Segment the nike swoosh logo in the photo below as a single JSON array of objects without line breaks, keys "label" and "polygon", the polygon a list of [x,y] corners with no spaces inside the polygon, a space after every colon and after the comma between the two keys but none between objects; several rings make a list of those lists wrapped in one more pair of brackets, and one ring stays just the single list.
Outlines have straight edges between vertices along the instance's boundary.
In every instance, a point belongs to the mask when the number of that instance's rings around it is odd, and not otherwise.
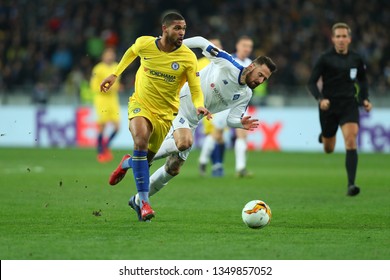
[{"label": "nike swoosh logo", "polygon": [[150,60],[150,58],[144,57],[144,60]]}]

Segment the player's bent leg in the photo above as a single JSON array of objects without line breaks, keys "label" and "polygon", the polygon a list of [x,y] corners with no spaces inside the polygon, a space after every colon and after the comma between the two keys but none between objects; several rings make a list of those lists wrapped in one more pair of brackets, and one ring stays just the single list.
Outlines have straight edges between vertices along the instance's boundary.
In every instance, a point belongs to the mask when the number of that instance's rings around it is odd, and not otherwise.
[{"label": "player's bent leg", "polygon": [[183,165],[185,161],[177,154],[174,154],[169,156],[167,160],[165,165],[161,167],[152,174],[150,178],[150,185],[149,196],[152,196],[158,192],[165,186],[167,185],[170,180],[171,180],[180,173],[180,169],[182,165]]},{"label": "player's bent leg", "polygon": [[164,164],[152,174],[150,178],[149,195],[149,197],[152,196],[161,190],[173,177],[174,176],[172,176],[166,172],[166,168]]},{"label": "player's bent leg", "polygon": [[185,161],[185,160],[181,158],[179,154],[172,154],[167,160],[166,165],[166,169],[167,173],[174,177],[175,176],[177,176],[180,172],[180,168],[184,165]]},{"label": "player's bent leg", "polygon": [[175,139],[172,137],[170,138],[166,138],[163,142],[161,146],[156,154],[153,159],[153,161],[161,159],[166,157],[173,153],[175,153],[179,152],[178,148],[177,148]]},{"label": "player's bent leg", "polygon": [[182,151],[186,150],[191,147],[193,142],[193,138],[191,130],[188,128],[181,128],[174,131],[167,136],[164,140],[161,146],[155,156],[153,160],[158,160],[162,158],[164,158],[172,154],[181,152]]},{"label": "player's bent leg", "polygon": [[[169,181],[179,174],[180,168],[186,161],[178,155],[174,154],[174,155],[169,156],[165,165],[156,170],[150,177],[150,184],[149,197],[154,195],[167,185]],[[139,206],[139,196],[138,193],[135,197],[135,203]]]}]

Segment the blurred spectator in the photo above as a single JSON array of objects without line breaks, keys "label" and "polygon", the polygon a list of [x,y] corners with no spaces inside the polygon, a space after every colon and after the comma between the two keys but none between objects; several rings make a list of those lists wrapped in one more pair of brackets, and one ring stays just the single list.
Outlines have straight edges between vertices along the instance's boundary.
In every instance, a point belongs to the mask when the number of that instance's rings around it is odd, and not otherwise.
[{"label": "blurred spectator", "polygon": [[51,62],[55,68],[59,69],[61,73],[61,80],[64,80],[71,68],[73,64],[73,59],[71,51],[70,51],[65,44],[59,44],[55,50],[52,56]]},{"label": "blurred spectator", "polygon": [[[64,84],[64,90],[66,95],[73,97],[77,100],[82,104],[92,104],[92,96],[89,96],[85,97],[85,92],[81,90],[84,90],[84,85],[88,84],[88,81],[80,66],[76,64],[74,67],[67,76],[67,77]],[[89,93],[89,89],[88,92]]]},{"label": "blurred spectator", "polygon": [[[15,87],[32,87],[41,80],[42,76],[47,76],[47,70],[53,71],[54,75],[48,86],[48,91],[58,91],[65,82],[70,71],[80,66],[82,72],[87,74],[100,57],[102,50],[108,46],[115,46],[121,56],[126,49],[141,34],[160,35],[160,23],[158,19],[162,11],[174,7],[186,17],[189,28],[186,37],[197,35],[205,37],[219,37],[224,43],[225,50],[232,53],[235,49],[235,42],[243,33],[253,38],[256,51],[275,58],[279,70],[269,85],[269,93],[278,88],[286,94],[299,94],[306,83],[313,64],[324,49],[329,45],[330,31],[329,26],[338,21],[343,21],[349,24],[353,31],[351,48],[361,53],[369,66],[367,70],[370,87],[373,96],[386,94],[390,87],[389,69],[390,53],[390,44],[388,28],[390,24],[390,1],[382,0],[375,0],[368,3],[362,0],[349,1],[327,0],[293,0],[289,1],[251,0],[242,1],[230,0],[200,0],[196,1],[184,0],[169,1],[149,0],[142,1],[134,0],[75,0],[63,1],[41,0],[28,1],[24,0],[0,1],[0,90],[12,91]],[[133,66],[122,77],[126,87],[131,92],[131,78],[127,82],[126,77],[133,77],[137,67]]]},{"label": "blurred spectator", "polygon": [[48,94],[46,85],[43,83],[37,83],[34,88],[32,96],[32,100],[33,104],[37,104],[46,105],[48,101]]}]

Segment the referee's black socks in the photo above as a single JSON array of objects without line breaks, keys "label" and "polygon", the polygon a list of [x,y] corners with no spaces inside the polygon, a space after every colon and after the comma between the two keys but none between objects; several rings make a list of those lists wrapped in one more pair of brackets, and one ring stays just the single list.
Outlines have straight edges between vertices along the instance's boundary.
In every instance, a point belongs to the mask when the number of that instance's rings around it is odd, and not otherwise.
[{"label": "referee's black socks", "polygon": [[358,160],[357,150],[356,149],[352,149],[350,150],[346,150],[346,159],[345,163],[348,177],[348,185],[354,185],[355,183],[356,172],[357,168]]}]

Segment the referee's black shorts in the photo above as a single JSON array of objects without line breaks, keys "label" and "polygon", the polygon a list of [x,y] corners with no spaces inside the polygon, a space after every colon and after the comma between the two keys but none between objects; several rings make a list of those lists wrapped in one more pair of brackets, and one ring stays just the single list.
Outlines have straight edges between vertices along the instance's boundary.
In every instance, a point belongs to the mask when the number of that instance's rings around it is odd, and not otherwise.
[{"label": "referee's black shorts", "polygon": [[359,126],[359,110],[357,101],[354,99],[331,99],[330,102],[330,108],[326,111],[319,109],[320,121],[322,131],[322,135],[327,138],[335,136],[337,132],[338,127],[346,123],[357,123]]}]

